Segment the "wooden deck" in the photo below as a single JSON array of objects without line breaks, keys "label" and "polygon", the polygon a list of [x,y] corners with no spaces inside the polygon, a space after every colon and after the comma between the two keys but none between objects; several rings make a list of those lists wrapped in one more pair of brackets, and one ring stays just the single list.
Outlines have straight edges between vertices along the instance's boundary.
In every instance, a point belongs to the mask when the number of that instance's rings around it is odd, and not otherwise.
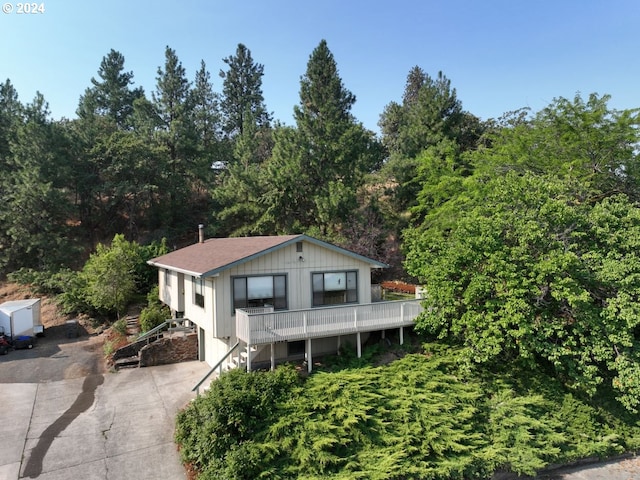
[{"label": "wooden deck", "polygon": [[420,300],[380,302],[368,304],[357,304],[323,308],[316,308],[303,310],[275,311],[267,309],[236,310],[236,334],[239,340],[249,345],[262,345],[280,342],[329,337],[411,326],[416,318],[422,310]]}]

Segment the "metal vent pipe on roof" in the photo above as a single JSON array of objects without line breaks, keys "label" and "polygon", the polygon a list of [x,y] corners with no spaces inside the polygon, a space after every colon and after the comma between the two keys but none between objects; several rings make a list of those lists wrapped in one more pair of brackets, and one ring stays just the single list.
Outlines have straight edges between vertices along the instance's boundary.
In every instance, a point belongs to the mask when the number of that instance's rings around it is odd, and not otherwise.
[{"label": "metal vent pipe on roof", "polygon": [[203,224],[199,224],[198,226],[199,236],[199,243],[204,243],[204,226]]}]

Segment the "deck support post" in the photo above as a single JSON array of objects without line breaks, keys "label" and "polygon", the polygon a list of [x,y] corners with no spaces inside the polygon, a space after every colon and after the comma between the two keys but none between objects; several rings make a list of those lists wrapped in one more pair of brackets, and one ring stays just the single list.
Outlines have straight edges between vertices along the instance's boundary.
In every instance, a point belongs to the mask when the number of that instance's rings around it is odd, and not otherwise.
[{"label": "deck support post", "polygon": [[306,357],[308,373],[312,373],[312,362],[313,364],[312,355],[312,342],[311,338],[307,338],[306,343]]},{"label": "deck support post", "polygon": [[271,367],[271,371],[274,371],[275,369],[275,345],[276,344],[272,343],[270,345],[270,355]]},{"label": "deck support post", "polygon": [[248,342],[247,345],[247,365],[246,363],[247,368],[247,372],[250,372],[251,370],[251,346]]},{"label": "deck support post", "polygon": [[403,345],[404,341],[404,327],[401,326],[399,330],[400,345]]},{"label": "deck support post", "polygon": [[338,335],[337,340],[337,354],[340,355],[341,343],[341,337],[342,336]]},{"label": "deck support post", "polygon": [[361,340],[361,333],[359,332],[357,332],[357,358],[361,358],[362,349]]},{"label": "deck support post", "polygon": [[387,330],[382,330],[381,333],[381,338],[383,339],[387,338],[385,337],[386,331]]}]

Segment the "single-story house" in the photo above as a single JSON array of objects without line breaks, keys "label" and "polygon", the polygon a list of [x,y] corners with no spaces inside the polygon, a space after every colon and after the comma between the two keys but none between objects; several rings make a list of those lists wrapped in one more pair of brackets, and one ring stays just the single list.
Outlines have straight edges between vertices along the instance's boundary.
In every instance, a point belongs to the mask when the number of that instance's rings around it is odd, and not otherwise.
[{"label": "single-story house", "polygon": [[265,236],[204,239],[201,227],[199,242],[153,259],[147,263],[159,269],[159,299],[171,308],[173,317],[183,317],[197,327],[199,343],[199,358],[214,367],[225,362],[245,365],[249,368],[259,362],[270,362],[272,369],[276,362],[305,358],[311,370],[313,355],[334,353],[347,341],[357,346],[359,355],[362,343],[370,332],[398,328],[412,325],[421,308],[419,301],[372,302],[371,269],[386,268],[385,264],[306,235]]}]

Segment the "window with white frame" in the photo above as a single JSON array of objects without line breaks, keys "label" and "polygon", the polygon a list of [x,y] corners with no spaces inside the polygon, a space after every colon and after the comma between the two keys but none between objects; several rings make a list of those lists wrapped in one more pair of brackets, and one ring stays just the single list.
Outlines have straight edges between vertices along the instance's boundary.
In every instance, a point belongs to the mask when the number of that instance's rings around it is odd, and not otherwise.
[{"label": "window with white frame", "polygon": [[267,276],[257,276],[235,277],[232,279],[233,291],[233,305],[234,311],[238,308],[272,307],[276,310],[282,310],[287,309],[287,294],[286,275],[269,275]]},{"label": "window with white frame", "polygon": [[200,277],[192,277],[192,281],[194,294],[194,304],[204,308],[204,279]]},{"label": "window with white frame", "polygon": [[357,271],[339,271],[335,272],[330,272],[312,273],[313,306],[333,305],[349,303],[357,303],[358,299],[357,290],[358,292],[357,281]]},{"label": "window with white frame", "polygon": [[166,287],[170,287],[171,285],[171,272],[167,269],[165,269],[164,272],[164,282]]}]

